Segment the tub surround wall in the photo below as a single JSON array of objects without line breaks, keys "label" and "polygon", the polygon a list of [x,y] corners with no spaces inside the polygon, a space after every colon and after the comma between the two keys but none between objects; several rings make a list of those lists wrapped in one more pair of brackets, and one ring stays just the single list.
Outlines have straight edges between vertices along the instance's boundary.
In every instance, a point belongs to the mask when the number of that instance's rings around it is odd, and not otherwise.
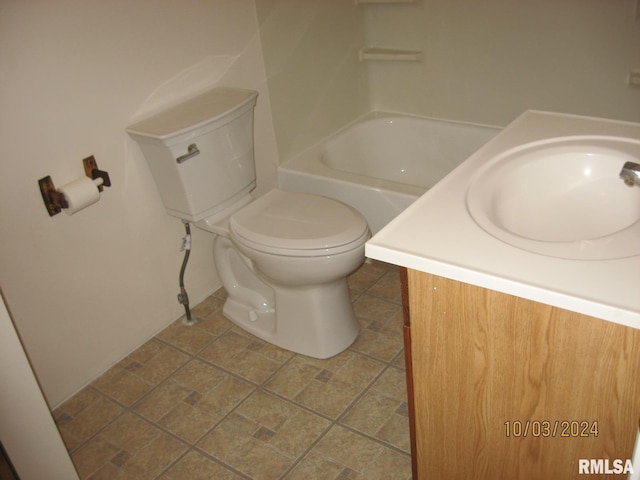
[{"label": "tub surround wall", "polygon": [[[503,126],[527,109],[547,110],[640,122],[640,87],[627,85],[629,71],[640,68],[640,20],[635,17],[633,0],[544,0],[533,2],[506,0],[472,1],[421,0],[415,3],[357,4],[351,0],[318,1],[314,0],[260,0],[257,6],[281,162],[285,162],[297,154],[366,112],[375,110],[408,113],[430,117]],[[422,52],[420,61],[359,61],[357,52],[363,47],[378,47]]]},{"label": "tub surround wall", "polygon": [[[260,192],[275,186],[276,151],[254,0],[184,1],[115,1],[90,0],[81,2],[65,1],[0,2],[1,107],[0,126],[0,282],[18,331],[50,405],[54,407],[184,313],[177,301],[179,270],[183,255],[179,249],[185,226],[166,213],[139,147],[124,133],[127,125],[161,106],[215,84],[254,89],[260,93],[255,113],[256,157]],[[49,174],[61,185],[83,174],[81,159],[93,154],[101,168],[109,172],[112,183],[98,203],[72,216],[48,217],[38,189],[37,179]],[[194,237],[192,255],[185,279],[193,305],[221,286],[212,263],[213,236],[192,228]]]},{"label": "tub surround wall", "polygon": [[640,121],[640,88],[627,85],[629,71],[640,68],[640,21],[635,17],[633,0],[543,0],[534,2],[505,0],[473,1],[423,0],[414,4],[366,6],[365,27],[367,45],[421,50],[423,60],[419,63],[393,62],[368,62],[372,106],[377,109],[504,126],[526,109],[538,109],[634,121]]},{"label": "tub surround wall", "polygon": [[369,93],[366,64],[359,61],[359,51],[364,41],[363,11],[351,0],[260,0],[255,2],[259,21],[270,95],[273,108],[273,118],[281,161],[290,158],[356,118],[369,111]]}]

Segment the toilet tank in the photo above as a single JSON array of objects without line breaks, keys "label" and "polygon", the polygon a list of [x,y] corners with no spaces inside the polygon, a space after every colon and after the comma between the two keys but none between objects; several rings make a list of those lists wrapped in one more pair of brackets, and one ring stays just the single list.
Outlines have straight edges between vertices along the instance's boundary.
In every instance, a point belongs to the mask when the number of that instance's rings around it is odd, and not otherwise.
[{"label": "toilet tank", "polygon": [[156,114],[126,128],[129,135],[137,141],[149,166],[168,214],[194,222],[221,212],[254,189],[256,184],[253,141],[253,110],[258,95],[255,91],[223,87],[217,87]]}]

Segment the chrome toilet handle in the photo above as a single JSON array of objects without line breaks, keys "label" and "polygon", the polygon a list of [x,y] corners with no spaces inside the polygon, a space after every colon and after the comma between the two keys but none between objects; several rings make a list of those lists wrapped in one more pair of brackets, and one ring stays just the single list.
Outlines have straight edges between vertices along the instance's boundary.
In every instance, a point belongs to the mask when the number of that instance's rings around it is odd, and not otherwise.
[{"label": "chrome toilet handle", "polygon": [[201,153],[200,152],[196,144],[195,143],[188,145],[187,153],[178,157],[176,160],[177,163],[180,164],[197,155]]}]

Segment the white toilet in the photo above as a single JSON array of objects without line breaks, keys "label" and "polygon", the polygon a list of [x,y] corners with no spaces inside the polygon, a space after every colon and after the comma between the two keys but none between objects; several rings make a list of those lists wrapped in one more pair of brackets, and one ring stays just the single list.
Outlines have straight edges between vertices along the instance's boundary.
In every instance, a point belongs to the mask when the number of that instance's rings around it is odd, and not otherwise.
[{"label": "white toilet", "polygon": [[230,320],[256,336],[280,347],[315,358],[328,358],[346,349],[357,337],[359,328],[351,305],[346,277],[364,262],[364,245],[370,236],[366,219],[354,209],[333,199],[315,195],[285,192],[275,189],[256,199],[249,194],[256,186],[253,141],[253,112],[258,92],[219,87],[128,127],[127,131],[139,144],[151,170],[168,213],[217,235],[214,244],[214,259],[219,275],[228,295],[223,312]]}]

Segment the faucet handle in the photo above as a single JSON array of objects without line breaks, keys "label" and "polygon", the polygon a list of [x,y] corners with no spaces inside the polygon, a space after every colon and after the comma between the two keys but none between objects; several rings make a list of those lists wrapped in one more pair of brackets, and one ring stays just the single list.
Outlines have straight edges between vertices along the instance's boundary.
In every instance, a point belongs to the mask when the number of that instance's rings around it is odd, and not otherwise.
[{"label": "faucet handle", "polygon": [[631,161],[627,161],[623,166],[619,174],[620,178],[622,178],[626,185],[631,186],[631,187],[635,185],[640,186],[640,164]]}]

